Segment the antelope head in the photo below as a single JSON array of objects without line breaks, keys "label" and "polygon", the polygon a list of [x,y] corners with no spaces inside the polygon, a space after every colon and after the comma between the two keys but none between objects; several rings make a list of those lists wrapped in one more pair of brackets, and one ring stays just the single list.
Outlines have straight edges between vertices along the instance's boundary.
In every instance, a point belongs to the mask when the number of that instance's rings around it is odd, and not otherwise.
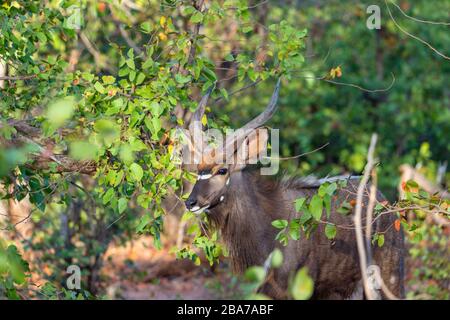
[{"label": "antelope head", "polygon": [[217,145],[212,147],[208,146],[204,138],[201,137],[203,132],[201,120],[204,114],[206,105],[210,91],[202,98],[197,109],[192,118],[190,128],[190,152],[196,156],[198,160],[195,164],[193,169],[197,172],[198,178],[189,197],[185,202],[186,208],[192,212],[199,214],[204,211],[213,208],[223,202],[226,196],[227,190],[233,177],[233,173],[240,171],[249,164],[256,164],[261,154],[265,153],[267,148],[268,134],[268,129],[262,127],[273,115],[276,110],[280,84],[280,79],[278,81],[269,103],[263,112],[239,129],[230,134]]}]

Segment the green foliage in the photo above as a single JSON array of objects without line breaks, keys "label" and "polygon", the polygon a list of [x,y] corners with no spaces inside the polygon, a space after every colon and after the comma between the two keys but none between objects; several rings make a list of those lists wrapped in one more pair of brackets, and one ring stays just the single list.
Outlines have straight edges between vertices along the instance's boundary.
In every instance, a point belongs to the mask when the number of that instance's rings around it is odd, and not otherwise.
[{"label": "green foliage", "polygon": [[271,260],[271,267],[274,268],[278,268],[282,265],[283,259],[283,255],[280,249],[276,248],[272,253]]},{"label": "green foliage", "polygon": [[314,285],[313,281],[309,275],[308,276],[308,271],[307,267],[302,267],[296,274],[293,281],[290,285],[290,292],[293,298],[297,300],[306,300],[310,298],[313,293]]},{"label": "green foliage", "polygon": [[[5,190],[15,190],[9,197],[20,200],[28,196],[34,207],[31,218],[36,228],[31,241],[24,248],[42,252],[42,263],[50,264],[50,274],[41,274],[62,291],[63,271],[68,264],[76,263],[84,270],[83,281],[92,290],[96,269],[111,241],[123,242],[137,234],[151,234],[156,247],[160,248],[166,210],[163,204],[170,193],[181,193],[183,183],[191,180],[191,175],[180,168],[172,159],[174,127],[183,126],[186,119],[178,115],[195,109],[197,96],[214,86],[207,125],[223,129],[229,125],[237,126],[261,110],[273,88],[273,78],[284,75],[279,110],[271,125],[290,130],[281,130],[281,154],[287,156],[314,149],[329,140],[330,146],[296,161],[283,162],[282,166],[294,173],[323,175],[362,170],[371,132],[376,130],[380,134],[379,156],[382,160],[380,182],[382,189],[392,197],[397,183],[398,164],[416,162],[431,167],[429,175],[435,175],[438,162],[450,158],[448,140],[450,117],[446,80],[449,66],[435,57],[420,43],[406,40],[383,15],[383,33],[370,32],[360,18],[365,4],[345,4],[333,2],[320,9],[307,5],[300,10],[271,1],[264,21],[248,1],[211,1],[208,10],[197,10],[191,1],[165,3],[138,1],[135,8],[127,8],[122,2],[60,1],[6,1],[0,8],[0,60],[8,64],[8,75],[18,80],[5,81],[0,93],[0,178]],[[294,206],[299,216],[290,221],[278,220],[272,225],[280,230],[276,238],[286,245],[289,239],[299,240],[301,232],[308,236],[329,215],[331,199],[337,184],[326,184],[310,199],[296,199]],[[199,262],[197,250],[203,250],[211,264],[224,252],[215,235],[207,237],[200,228],[205,219],[187,215],[192,244],[175,253],[180,257]],[[36,166],[35,157],[50,157],[54,154],[80,161],[95,161],[95,175],[88,177],[73,172],[59,172],[66,163],[47,159],[48,164]],[[316,80],[332,68],[334,77],[371,88],[384,87],[391,71],[396,74],[396,84],[390,91],[378,94],[365,92],[346,86],[336,86]],[[437,48],[449,42],[445,28],[426,29],[407,21],[411,31],[432,39]],[[438,21],[449,7],[445,2],[432,6],[424,0],[414,2],[414,9]],[[20,133],[10,124],[14,121],[23,121],[41,131],[41,136],[32,136],[15,144]],[[310,42],[316,56],[327,56],[326,61],[304,54],[306,41]],[[256,89],[237,95],[235,90],[261,80]],[[329,222],[325,227],[325,235],[332,240],[337,231]],[[418,199],[407,193],[406,202],[435,201],[432,197]],[[236,24],[236,34],[224,32],[223,25]],[[338,212],[346,215],[352,207],[344,202]],[[408,229],[420,237],[419,226],[408,225]],[[201,35],[192,32],[196,24],[202,24]],[[234,68],[235,76],[230,78],[225,68]],[[78,293],[65,293],[59,296],[78,297]],[[266,34],[261,29],[262,22],[267,25]],[[72,29],[80,22],[80,30]]]},{"label": "green foliage", "polygon": [[377,233],[372,236],[372,244],[375,244],[379,246],[377,247],[382,247],[384,244],[385,239],[384,234]]},{"label": "green foliage", "polygon": [[325,227],[325,234],[328,239],[334,239],[336,235],[337,231],[335,224],[327,223]]},{"label": "green foliage", "polygon": [[343,187],[345,181],[337,183],[337,182],[330,183],[326,182],[319,187],[318,192],[309,198],[303,197],[299,198],[294,201],[294,207],[296,211],[301,216],[295,218],[290,221],[284,220],[276,220],[271,223],[275,228],[280,229],[275,239],[279,241],[285,246],[288,244],[289,238],[299,241],[302,230],[307,238],[314,229],[316,229],[319,223],[325,223],[325,236],[331,240],[335,238],[337,231],[336,226],[333,224],[322,220],[323,211],[325,207],[327,220],[330,217],[332,196],[336,193],[338,187]]},{"label": "green foliage", "polygon": [[18,287],[26,285],[27,278],[29,275],[29,268],[28,263],[24,261],[16,246],[12,245],[7,246],[1,239],[0,242],[0,297],[5,296],[9,299],[20,299],[18,292]]},{"label": "green foliage", "polygon": [[448,243],[448,236],[440,226],[424,224],[420,220],[415,222],[421,225],[418,231],[422,236],[419,238],[413,234],[409,234],[407,239],[410,244],[409,252],[410,256],[408,263],[411,265],[412,274],[408,284],[410,290],[407,297],[411,299],[437,299],[448,300],[450,297],[447,286],[450,275],[450,268],[448,262],[450,255]]}]

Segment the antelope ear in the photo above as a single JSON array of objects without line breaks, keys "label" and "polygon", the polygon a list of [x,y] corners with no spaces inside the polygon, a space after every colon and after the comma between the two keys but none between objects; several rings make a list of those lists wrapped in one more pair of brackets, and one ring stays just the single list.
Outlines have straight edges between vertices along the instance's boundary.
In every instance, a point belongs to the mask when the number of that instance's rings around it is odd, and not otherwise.
[{"label": "antelope ear", "polygon": [[234,162],[231,167],[234,171],[238,170],[242,170],[248,164],[256,164],[260,156],[266,154],[268,138],[268,132],[267,128],[258,128],[247,135],[237,149],[234,158]]}]

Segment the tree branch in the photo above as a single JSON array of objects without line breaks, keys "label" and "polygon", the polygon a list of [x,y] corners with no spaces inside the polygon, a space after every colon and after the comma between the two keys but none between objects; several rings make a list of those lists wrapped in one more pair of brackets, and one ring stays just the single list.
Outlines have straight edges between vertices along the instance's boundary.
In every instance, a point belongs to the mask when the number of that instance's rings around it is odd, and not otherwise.
[{"label": "tree branch", "polygon": [[0,76],[0,80],[14,81],[21,80],[27,80],[32,79],[37,77],[37,75],[28,75],[26,76]]},{"label": "tree branch", "polygon": [[450,61],[450,57],[441,52],[431,45],[431,44],[424,40],[419,37],[412,34],[407,31],[399,25],[393,16],[391,11],[387,2],[387,0],[385,0],[385,4],[387,8],[390,17],[392,21],[400,30],[401,31],[408,36],[420,42],[428,47],[437,54],[443,58]]},{"label": "tree branch", "polygon": [[358,252],[359,256],[360,267],[362,276],[363,286],[367,299],[372,300],[376,299],[377,295],[373,288],[369,285],[368,274],[367,258],[365,249],[365,245],[363,237],[362,224],[362,216],[363,196],[364,190],[368,182],[372,169],[374,166],[374,153],[377,140],[377,135],[373,133],[367,157],[367,163],[364,170],[364,174],[358,187],[356,203],[355,210],[355,215],[354,220]]},{"label": "tree branch", "polygon": [[[66,155],[54,154],[49,150],[32,139],[40,137],[41,133],[40,129],[30,125],[24,120],[11,120],[6,123],[14,128],[15,128],[17,132],[11,140],[0,139],[1,145],[8,147],[17,147],[26,144],[32,144],[38,147],[40,153],[34,154],[30,157],[30,162],[26,164],[26,167],[35,170],[43,170],[51,168],[51,163],[56,163],[56,172],[60,173],[69,172],[76,172],[91,175],[95,174],[97,167],[96,162],[91,160],[80,161],[72,159]],[[3,126],[0,122],[0,130]]]}]

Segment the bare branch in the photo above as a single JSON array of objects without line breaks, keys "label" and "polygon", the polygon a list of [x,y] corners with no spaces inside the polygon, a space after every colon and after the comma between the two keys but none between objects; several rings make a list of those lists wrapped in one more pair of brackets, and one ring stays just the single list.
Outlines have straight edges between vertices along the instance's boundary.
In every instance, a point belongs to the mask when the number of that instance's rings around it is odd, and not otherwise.
[{"label": "bare branch", "polygon": [[377,140],[377,135],[373,133],[367,157],[367,163],[365,167],[364,174],[358,187],[354,218],[357,246],[361,271],[364,290],[366,297],[370,300],[374,300],[377,295],[374,291],[369,284],[367,272],[367,258],[365,250],[365,247],[362,230],[362,214],[363,196],[364,190],[369,179],[371,171],[374,166],[374,153]]},{"label": "bare branch", "polygon": [[[195,55],[196,51],[196,44],[197,38],[199,34],[201,23],[196,23],[194,27],[194,30],[193,35],[191,41],[191,45],[188,57],[187,64],[191,64],[194,60]],[[200,1],[195,1],[194,7],[200,12],[204,2],[204,0],[198,0]]]},{"label": "bare branch", "polygon": [[[442,198],[450,198],[450,193],[447,191],[442,189],[430,181],[423,175],[409,165],[403,164],[405,165],[400,166],[401,177],[399,186],[398,188],[401,200],[405,197],[405,192],[401,186],[409,180],[415,181],[422,189],[431,194],[435,194]],[[439,206],[430,212],[431,217],[436,224],[442,226],[450,226],[450,221],[442,217],[439,208]]]},{"label": "bare branch", "polygon": [[[92,175],[96,172],[97,166],[95,161],[88,160],[82,161],[75,160],[65,155],[58,154],[54,154],[49,150],[41,145],[33,139],[41,136],[41,130],[30,125],[25,120],[11,120],[6,123],[15,128],[17,132],[12,140],[0,141],[2,146],[11,147],[15,147],[26,144],[34,144],[40,152],[31,156],[31,162],[26,164],[27,167],[36,170],[44,170],[50,168],[50,163],[56,163],[56,172],[60,173],[67,172],[75,172]],[[3,125],[0,122],[0,129]]]},{"label": "bare branch", "polygon": [[37,77],[37,75],[33,74],[35,75],[18,76],[0,76],[0,80],[16,81],[19,80],[27,80],[32,79]]},{"label": "bare branch", "polygon": [[298,155],[287,157],[272,157],[264,156],[263,158],[267,159],[276,160],[288,160],[300,158],[307,155],[314,153],[326,147],[331,143],[327,142],[321,146],[311,151],[306,152]]},{"label": "bare branch", "polygon": [[348,86],[356,88],[362,91],[370,93],[385,92],[390,90],[393,86],[396,80],[395,77],[396,76],[392,73],[391,72],[392,80],[389,86],[385,88],[381,89],[369,89],[362,87],[362,86],[351,83],[340,82],[328,79],[322,78],[324,79],[318,79],[330,83],[343,86]]},{"label": "bare branch", "polygon": [[432,46],[431,44],[424,40],[410,33],[400,26],[397,22],[393,16],[391,11],[387,2],[387,0],[385,0],[385,3],[390,17],[393,22],[403,33],[412,38],[424,44],[437,54],[443,58],[447,60],[450,60],[450,57],[444,54]]},{"label": "bare branch", "polygon": [[372,228],[372,221],[374,208],[376,203],[377,187],[377,180],[376,171],[373,167],[371,175],[372,177],[372,182],[370,186],[369,201],[368,206],[366,212],[366,230],[365,234],[366,240],[366,247],[367,261],[369,265],[372,263],[372,250],[371,246]]},{"label": "bare branch", "polygon": [[[426,177],[409,165],[405,164],[401,165],[399,169],[401,174],[401,182],[406,182],[409,180],[413,180],[418,183],[420,187],[424,189],[427,192],[431,194],[438,194],[439,197],[446,198],[450,198],[450,194],[448,191],[444,190],[437,186],[426,178]],[[400,184],[399,190],[400,198],[404,198],[404,193]]]},{"label": "bare branch", "polygon": [[401,7],[392,1],[389,2],[396,7],[404,16],[416,22],[427,24],[438,25],[450,26],[450,23],[448,22],[439,22],[427,20],[420,19],[413,17],[409,15],[401,9]]}]

